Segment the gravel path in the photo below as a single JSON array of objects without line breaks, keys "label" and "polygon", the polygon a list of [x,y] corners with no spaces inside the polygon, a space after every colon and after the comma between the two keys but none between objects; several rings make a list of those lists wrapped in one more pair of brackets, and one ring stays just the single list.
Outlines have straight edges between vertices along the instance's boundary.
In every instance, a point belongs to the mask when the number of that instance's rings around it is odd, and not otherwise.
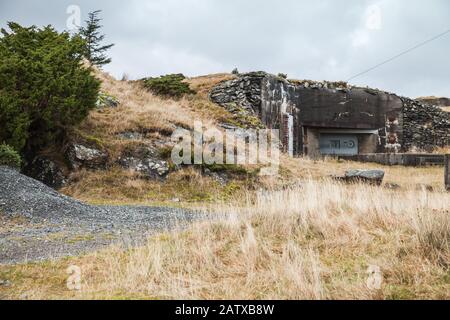
[{"label": "gravel path", "polygon": [[200,215],[187,210],[167,208],[122,206],[92,206],[63,195],[39,182],[23,175],[7,167],[0,167],[0,264],[11,264],[44,260],[82,254],[115,243],[129,245],[136,245],[142,242],[150,235],[156,232],[181,228],[195,219],[200,219]]}]

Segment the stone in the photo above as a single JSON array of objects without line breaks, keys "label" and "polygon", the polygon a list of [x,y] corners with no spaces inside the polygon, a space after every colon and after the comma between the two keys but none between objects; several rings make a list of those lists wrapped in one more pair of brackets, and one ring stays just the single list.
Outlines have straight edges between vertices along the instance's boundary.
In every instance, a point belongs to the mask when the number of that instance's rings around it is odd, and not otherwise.
[{"label": "stone", "polygon": [[382,184],[385,174],[384,170],[348,170],[344,176],[338,177],[334,177],[336,180],[341,181],[348,183],[366,183],[379,186]]},{"label": "stone", "polygon": [[96,107],[100,109],[109,108],[117,108],[120,104],[117,98],[114,97],[110,95],[104,93],[100,93],[97,100],[96,105]]},{"label": "stone", "polygon": [[44,156],[37,156],[31,163],[31,164],[26,167],[24,171],[27,175],[41,182],[54,189],[58,189],[64,186],[67,182],[67,177],[64,171],[61,166],[54,161]]},{"label": "stone", "polygon": [[146,178],[151,179],[163,179],[167,176],[170,171],[169,163],[166,161],[160,159],[158,151],[150,147],[144,146],[140,146],[133,150],[128,150],[124,151],[117,163],[123,168],[132,170],[141,174]]},{"label": "stone", "polygon": [[81,144],[71,144],[66,150],[66,158],[69,163],[71,168],[75,170],[82,168],[97,169],[101,169],[105,168],[108,161],[109,157],[107,153],[92,147],[87,147]]}]

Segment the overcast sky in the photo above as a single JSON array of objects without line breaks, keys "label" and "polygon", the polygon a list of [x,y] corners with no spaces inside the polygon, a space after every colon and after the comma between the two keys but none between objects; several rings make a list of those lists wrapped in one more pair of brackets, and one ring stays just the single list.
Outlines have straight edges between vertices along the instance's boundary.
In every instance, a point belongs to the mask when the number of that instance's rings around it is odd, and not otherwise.
[{"label": "overcast sky", "polygon": [[[116,44],[110,52],[113,62],[104,69],[119,78],[125,73],[134,78],[172,73],[182,73],[191,76],[230,71],[236,67],[242,72],[260,70],[276,73],[286,73],[292,78],[322,80],[345,80],[424,41],[450,29],[450,1],[446,0],[348,0],[344,1],[330,0],[307,1],[287,0],[135,0],[122,1],[48,0],[33,1],[16,0],[12,1],[0,0],[0,21],[3,28],[7,20],[27,25],[53,25],[59,30],[66,30],[76,22],[77,5],[81,13],[81,21],[85,20],[89,11],[101,9],[106,40]],[[374,87],[413,97],[429,95],[450,96],[450,33],[434,41],[351,81],[354,84]]]}]

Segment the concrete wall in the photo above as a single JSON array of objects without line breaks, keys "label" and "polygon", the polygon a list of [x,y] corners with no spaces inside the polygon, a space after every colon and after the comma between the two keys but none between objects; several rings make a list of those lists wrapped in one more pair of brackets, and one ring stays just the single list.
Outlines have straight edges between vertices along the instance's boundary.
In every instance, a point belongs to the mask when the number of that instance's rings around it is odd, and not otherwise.
[{"label": "concrete wall", "polygon": [[358,135],[359,151],[360,154],[372,153],[376,153],[379,148],[380,148],[379,141],[379,136],[377,135],[371,134],[373,135],[367,134],[360,134],[362,135]]},{"label": "concrete wall", "polygon": [[[260,107],[258,111],[263,122],[268,126],[283,130],[280,126],[280,115],[287,113],[294,116],[294,125],[297,129],[294,133],[294,154],[301,155],[306,147],[302,145],[307,142],[309,155],[316,155],[315,141],[306,141],[303,135],[303,127],[312,128],[357,129],[378,130],[378,136],[362,138],[361,142],[364,151],[377,152],[398,152],[402,146],[403,134],[402,130],[403,126],[402,100],[395,95],[373,90],[360,88],[345,88],[330,84],[320,87],[318,83],[298,84],[291,83],[277,77],[269,75],[262,80],[261,90],[262,96]],[[316,139],[313,131],[308,139]]]}]

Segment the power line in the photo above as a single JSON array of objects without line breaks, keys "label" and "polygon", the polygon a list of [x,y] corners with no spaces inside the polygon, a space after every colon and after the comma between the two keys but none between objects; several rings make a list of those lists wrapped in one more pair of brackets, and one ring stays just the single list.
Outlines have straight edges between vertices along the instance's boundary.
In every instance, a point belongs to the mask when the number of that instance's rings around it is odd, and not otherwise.
[{"label": "power line", "polygon": [[422,42],[386,60],[368,69],[353,76],[346,80],[348,82],[375,69],[396,59],[404,55],[421,47],[427,44],[444,36],[449,33],[450,33],[450,29],[449,29],[444,32],[440,34]]}]

